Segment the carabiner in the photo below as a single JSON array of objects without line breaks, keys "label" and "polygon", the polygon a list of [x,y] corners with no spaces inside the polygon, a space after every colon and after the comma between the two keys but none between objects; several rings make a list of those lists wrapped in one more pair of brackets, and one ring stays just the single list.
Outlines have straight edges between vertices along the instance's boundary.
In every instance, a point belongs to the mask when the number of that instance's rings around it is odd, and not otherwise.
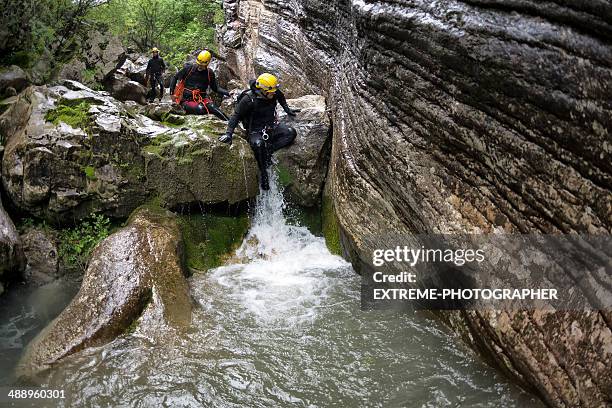
[{"label": "carabiner", "polygon": [[269,134],[267,133],[267,129],[264,128],[262,131],[262,138],[265,142],[266,141],[269,139]]}]

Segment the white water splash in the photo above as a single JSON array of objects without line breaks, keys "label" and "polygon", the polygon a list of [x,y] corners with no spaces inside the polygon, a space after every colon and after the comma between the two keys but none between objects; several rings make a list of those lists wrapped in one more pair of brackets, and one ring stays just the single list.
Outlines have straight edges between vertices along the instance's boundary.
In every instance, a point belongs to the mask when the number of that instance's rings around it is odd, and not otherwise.
[{"label": "white water splash", "polygon": [[323,238],[314,236],[307,228],[300,226],[288,225],[283,214],[285,205],[276,172],[269,169],[270,191],[259,193],[250,231],[236,254],[242,263],[218,268],[210,272],[213,279],[230,290],[230,295],[243,305],[245,309],[259,320],[270,321],[281,319],[288,322],[298,323],[312,320],[316,314],[317,307],[326,296],[326,292],[333,286],[333,281],[338,278],[337,273],[349,271],[350,265],[340,257],[330,254]]}]

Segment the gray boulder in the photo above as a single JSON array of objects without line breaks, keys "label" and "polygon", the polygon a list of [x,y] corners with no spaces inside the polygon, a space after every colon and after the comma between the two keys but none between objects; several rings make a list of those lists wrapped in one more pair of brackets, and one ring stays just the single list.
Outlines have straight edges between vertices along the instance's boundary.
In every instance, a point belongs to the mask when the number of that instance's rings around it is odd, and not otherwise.
[{"label": "gray boulder", "polygon": [[109,342],[139,324],[141,316],[156,317],[158,321],[148,322],[179,330],[187,327],[191,319],[192,304],[182,262],[183,244],[179,227],[173,214],[160,209],[140,208],[132,215],[128,226],[111,235],[97,246],[93,253],[79,292],[65,310],[42,331],[28,346],[17,369],[17,376],[31,377],[65,357],[89,347],[99,346]]},{"label": "gray boulder", "polygon": [[108,92],[115,98],[121,101],[134,101],[142,105],[146,104],[147,89],[140,83],[131,79],[117,70],[113,71],[104,78],[102,82],[104,89]]},{"label": "gray boulder", "polygon": [[30,84],[30,80],[27,73],[21,68],[13,65],[0,71],[0,95],[6,95],[8,90],[12,88],[13,92],[20,92],[24,89]]},{"label": "gray boulder", "polygon": [[23,248],[27,263],[25,271],[25,279],[29,284],[38,285],[46,284],[58,278],[60,274],[57,238],[54,233],[50,230],[38,227],[29,227],[22,232],[20,237],[23,244]]}]

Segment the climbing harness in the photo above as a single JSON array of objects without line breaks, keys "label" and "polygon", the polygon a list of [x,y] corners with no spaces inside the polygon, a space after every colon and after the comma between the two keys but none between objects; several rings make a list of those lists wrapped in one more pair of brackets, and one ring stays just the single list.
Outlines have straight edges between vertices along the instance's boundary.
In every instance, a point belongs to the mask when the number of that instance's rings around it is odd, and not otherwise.
[{"label": "climbing harness", "polygon": [[191,92],[193,100],[193,101],[198,103],[199,104],[203,105],[206,110],[207,114],[211,114],[207,105],[213,101],[210,98],[206,97],[202,97],[202,91],[198,89],[193,89],[195,90],[186,89]]},{"label": "climbing harness", "polygon": [[[201,97],[201,92],[199,89],[193,90],[185,88],[185,84],[186,80],[190,77],[196,67],[192,66],[189,72],[185,78],[180,80],[176,87],[173,95],[173,99],[175,103],[179,104],[182,102],[183,96],[184,91],[187,90],[191,92],[193,97],[193,100],[199,103],[203,103],[206,108],[206,105],[206,104],[212,102],[212,100],[206,97],[204,98]],[[210,69],[207,69],[208,81],[208,88],[210,88],[211,80],[211,73]],[[207,113],[210,113],[207,107]],[[197,96],[198,99],[196,99],[196,94]],[[202,101],[206,101],[205,103]]]}]

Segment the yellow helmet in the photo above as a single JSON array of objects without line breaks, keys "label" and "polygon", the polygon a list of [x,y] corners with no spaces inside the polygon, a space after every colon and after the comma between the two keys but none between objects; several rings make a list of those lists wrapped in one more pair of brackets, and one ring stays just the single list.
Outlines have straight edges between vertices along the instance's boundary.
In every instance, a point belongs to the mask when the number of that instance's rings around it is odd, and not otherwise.
[{"label": "yellow helmet", "polygon": [[152,53],[156,53],[155,52],[159,53],[159,49],[157,47],[153,47],[151,50]]},{"label": "yellow helmet", "polygon": [[279,87],[278,79],[273,75],[268,73],[264,73],[257,78],[256,83],[256,88],[257,88],[267,93],[271,93],[277,91]]},{"label": "yellow helmet", "polygon": [[207,66],[210,62],[212,58],[212,55],[210,51],[206,50],[204,50],[199,53],[195,62],[199,65],[203,66]]}]

